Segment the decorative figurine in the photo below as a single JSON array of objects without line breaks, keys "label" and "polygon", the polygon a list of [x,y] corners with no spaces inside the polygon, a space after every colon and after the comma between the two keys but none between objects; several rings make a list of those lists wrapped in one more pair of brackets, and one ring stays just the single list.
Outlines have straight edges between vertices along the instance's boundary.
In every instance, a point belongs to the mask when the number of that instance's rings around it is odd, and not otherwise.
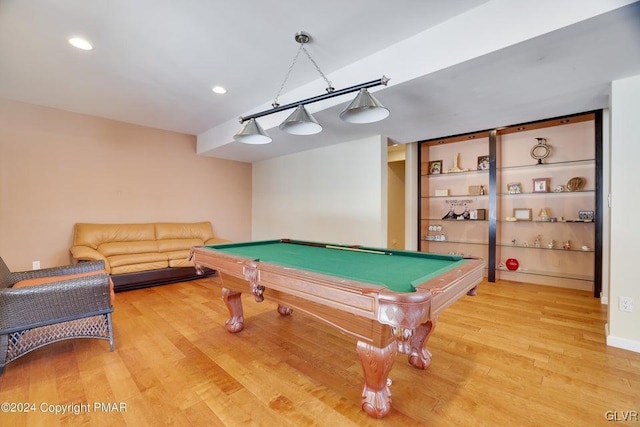
[{"label": "decorative figurine", "polygon": [[534,242],[534,246],[537,248],[541,248],[541,235],[538,234]]},{"label": "decorative figurine", "polygon": [[549,249],[553,249],[555,246],[555,242],[556,241],[552,240],[548,242],[547,246]]},{"label": "decorative figurine", "polygon": [[540,221],[545,221],[545,222],[550,220],[550,216],[549,209],[544,207],[540,209],[538,216]]},{"label": "decorative figurine", "polygon": [[513,258],[510,258],[506,260],[505,264],[508,270],[512,271],[516,271],[519,267],[519,263],[517,259]]},{"label": "decorative figurine", "polygon": [[470,170],[468,169],[464,169],[460,167],[460,153],[458,153],[454,158],[454,164],[453,168],[447,170],[447,173],[451,173],[464,172]]},{"label": "decorative figurine", "polygon": [[563,249],[568,250],[572,249],[571,248],[571,244],[570,240],[568,240],[563,243]]},{"label": "decorative figurine", "polygon": [[537,160],[537,164],[540,165],[542,164],[542,160],[549,156],[551,151],[551,147],[546,142],[546,138],[536,138],[537,144],[533,146],[530,152],[531,157]]}]

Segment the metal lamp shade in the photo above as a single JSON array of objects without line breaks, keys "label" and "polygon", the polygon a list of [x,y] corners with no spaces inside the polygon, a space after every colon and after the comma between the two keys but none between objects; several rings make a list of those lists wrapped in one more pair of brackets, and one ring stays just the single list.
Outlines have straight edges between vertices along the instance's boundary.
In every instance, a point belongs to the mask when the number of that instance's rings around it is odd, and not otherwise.
[{"label": "metal lamp shade", "polygon": [[261,144],[266,144],[272,142],[272,138],[268,136],[261,126],[256,121],[254,117],[248,121],[238,133],[234,135],[234,140],[243,143],[256,145]]},{"label": "metal lamp shade", "polygon": [[281,123],[279,127],[282,131],[295,135],[310,135],[318,133],[322,130],[322,127],[311,114],[310,115],[303,105],[299,105],[289,117],[285,121]]},{"label": "metal lamp shade", "polygon": [[340,115],[340,118],[346,122],[359,124],[376,122],[384,119],[389,116],[390,113],[388,109],[382,105],[379,101],[370,94],[366,88],[362,88],[356,97],[343,111]]}]

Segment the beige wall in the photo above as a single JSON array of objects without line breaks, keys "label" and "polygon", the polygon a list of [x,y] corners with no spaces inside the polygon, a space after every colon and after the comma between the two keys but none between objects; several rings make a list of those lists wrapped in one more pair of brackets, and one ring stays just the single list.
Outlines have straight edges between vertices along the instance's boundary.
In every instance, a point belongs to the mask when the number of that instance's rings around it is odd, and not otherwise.
[{"label": "beige wall", "polygon": [[[387,170],[388,184],[388,204],[387,209],[388,225],[387,230],[388,234],[387,239],[387,247],[394,249],[405,249],[405,209],[406,205],[405,198],[405,169],[404,150],[400,151],[389,151],[388,172]],[[400,159],[396,153],[403,153]],[[399,147],[404,149],[404,145]]]},{"label": "beige wall", "polygon": [[258,240],[284,237],[329,242],[385,247],[387,235],[387,196],[386,139],[378,135],[261,161],[253,164],[253,239]]},{"label": "beige wall", "polygon": [[251,164],[197,156],[195,136],[161,130],[0,99],[0,254],[12,270],[31,270],[32,260],[40,260],[42,268],[68,263],[73,224],[77,222],[122,223],[164,221],[211,221],[217,235],[234,240],[249,240],[251,236]]},{"label": "beige wall", "polygon": [[[640,230],[637,219],[640,203],[638,196],[638,160],[640,156],[640,146],[639,142],[640,126],[638,115],[640,104],[640,75],[612,82],[611,113],[611,163],[610,248],[609,317],[607,344],[640,352],[640,286],[638,278],[638,268],[636,254],[640,240]],[[633,302],[632,312],[621,311],[619,305],[619,297],[631,297]]]}]

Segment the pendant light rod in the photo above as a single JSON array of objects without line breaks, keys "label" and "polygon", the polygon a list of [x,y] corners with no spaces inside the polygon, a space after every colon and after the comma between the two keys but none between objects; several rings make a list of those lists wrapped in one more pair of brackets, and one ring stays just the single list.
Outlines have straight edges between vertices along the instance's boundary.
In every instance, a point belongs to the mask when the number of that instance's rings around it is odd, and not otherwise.
[{"label": "pendant light rod", "polygon": [[297,107],[301,105],[305,105],[338,96],[355,92],[361,89],[374,87],[382,85],[386,86],[390,79],[384,76],[382,78],[353,86],[339,90],[335,90],[327,93],[295,102],[280,106],[254,114],[240,117],[238,122],[243,123],[248,120],[255,119],[275,113]]}]

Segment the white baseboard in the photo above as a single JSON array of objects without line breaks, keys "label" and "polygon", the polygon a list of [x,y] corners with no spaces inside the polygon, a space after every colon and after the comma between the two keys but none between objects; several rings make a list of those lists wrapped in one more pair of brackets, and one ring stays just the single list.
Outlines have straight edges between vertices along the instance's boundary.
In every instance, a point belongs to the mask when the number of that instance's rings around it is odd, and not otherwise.
[{"label": "white baseboard", "polygon": [[606,329],[607,331],[606,342],[608,346],[616,347],[619,348],[635,352],[640,353],[640,342],[624,338],[613,336],[608,334],[608,323]]},{"label": "white baseboard", "polygon": [[608,305],[608,297],[606,296],[602,296],[602,293],[601,295],[601,304],[604,305]]}]

